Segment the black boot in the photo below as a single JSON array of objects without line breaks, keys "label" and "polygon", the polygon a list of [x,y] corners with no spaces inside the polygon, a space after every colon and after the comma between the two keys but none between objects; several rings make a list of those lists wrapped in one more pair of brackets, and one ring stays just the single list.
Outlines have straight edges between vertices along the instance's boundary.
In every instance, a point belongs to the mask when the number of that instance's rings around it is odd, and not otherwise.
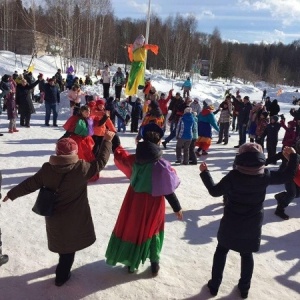
[{"label": "black boot", "polygon": [[285,214],[285,207],[282,203],[286,194],[286,192],[282,192],[275,194],[275,196],[274,196],[277,201],[278,204],[276,210],[275,209],[275,214],[284,220],[288,220],[289,218],[289,216]]},{"label": "black boot", "polygon": [[209,280],[207,285],[208,289],[209,287],[210,293],[212,296],[216,296],[218,293],[218,289],[214,288],[212,285],[211,280]]},{"label": "black boot", "polygon": [[71,272],[69,272],[68,276],[66,278],[62,279],[60,279],[56,278],[55,281],[55,285],[59,287],[66,283],[70,278],[71,276]]},{"label": "black boot", "polygon": [[248,291],[240,291],[241,298],[246,299],[248,298]]},{"label": "black boot", "polygon": [[158,274],[159,268],[160,270],[159,262],[151,262],[151,271],[153,276],[157,276]]},{"label": "black boot", "polygon": [[279,205],[278,205],[275,211],[275,215],[276,215],[283,219],[284,220],[288,220],[289,218],[290,217],[286,214],[285,213],[284,208]]}]

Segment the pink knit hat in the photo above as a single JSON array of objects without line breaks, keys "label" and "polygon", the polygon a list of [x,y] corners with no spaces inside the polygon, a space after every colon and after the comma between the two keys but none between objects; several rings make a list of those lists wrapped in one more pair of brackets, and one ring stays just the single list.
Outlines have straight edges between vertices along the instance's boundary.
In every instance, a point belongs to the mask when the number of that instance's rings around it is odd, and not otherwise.
[{"label": "pink knit hat", "polygon": [[237,170],[241,172],[242,173],[250,175],[256,175],[263,174],[266,160],[262,149],[261,145],[260,145],[256,143],[245,143],[239,147],[239,151],[238,155],[236,155],[234,163]]},{"label": "pink knit hat", "polygon": [[258,152],[263,153],[263,150],[260,144],[254,143],[248,142],[250,143],[245,143],[240,146],[239,149],[239,154],[241,154],[247,152]]},{"label": "pink knit hat", "polygon": [[78,153],[78,146],[76,142],[73,139],[69,138],[63,138],[58,141],[56,145],[56,155],[74,155]]}]

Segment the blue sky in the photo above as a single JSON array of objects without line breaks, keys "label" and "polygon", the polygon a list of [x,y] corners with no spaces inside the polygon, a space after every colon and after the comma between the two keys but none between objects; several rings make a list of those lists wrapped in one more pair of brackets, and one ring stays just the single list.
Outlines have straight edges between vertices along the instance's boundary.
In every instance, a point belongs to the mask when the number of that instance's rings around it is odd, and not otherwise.
[{"label": "blue sky", "polygon": [[[216,26],[220,30],[222,39],[250,43],[259,43],[262,41],[269,43],[280,41],[285,44],[290,43],[295,40],[300,39],[300,0],[263,0],[259,1],[253,0],[189,0],[185,1],[181,0],[151,0],[151,10],[163,19],[169,16],[174,16],[178,13],[184,16],[192,14],[197,18],[199,31],[211,34]],[[148,0],[111,0],[112,5],[116,17],[121,18],[130,17],[134,19],[141,19],[146,17],[148,6]]]}]

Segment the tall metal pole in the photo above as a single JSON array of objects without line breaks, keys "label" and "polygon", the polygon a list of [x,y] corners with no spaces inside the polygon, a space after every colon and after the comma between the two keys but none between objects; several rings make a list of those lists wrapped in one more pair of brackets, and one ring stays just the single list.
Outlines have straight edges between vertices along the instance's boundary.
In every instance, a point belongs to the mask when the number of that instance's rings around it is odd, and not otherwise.
[{"label": "tall metal pole", "polygon": [[[150,21],[151,9],[151,0],[149,0],[148,3],[148,9],[147,20],[146,29],[145,44],[148,44],[149,36]],[[147,59],[147,53],[146,51],[145,65],[144,66],[146,71]]]},{"label": "tall metal pole", "polygon": [[149,36],[150,21],[151,9],[151,0],[149,0],[148,3],[148,8],[147,19],[146,30],[145,43],[148,44]]}]

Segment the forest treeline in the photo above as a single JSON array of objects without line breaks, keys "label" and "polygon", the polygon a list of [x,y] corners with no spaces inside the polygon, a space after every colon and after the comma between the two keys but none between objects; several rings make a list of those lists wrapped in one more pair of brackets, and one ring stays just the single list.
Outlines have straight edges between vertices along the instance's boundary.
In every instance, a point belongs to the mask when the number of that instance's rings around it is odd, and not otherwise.
[{"label": "forest treeline", "polygon": [[[71,59],[82,58],[88,59],[95,69],[100,62],[120,63],[129,65],[126,47],[135,40],[138,35],[146,33],[146,18],[137,20],[129,18],[119,19],[115,16],[110,0],[39,0],[37,5],[37,0],[30,0],[30,7],[25,7],[21,0],[0,0],[0,26],[2,43],[5,50],[13,51],[15,32],[20,29],[30,30],[52,35],[56,38],[56,45],[49,45],[48,49],[49,53],[64,56]],[[151,17],[149,43],[159,45],[159,55],[148,54],[147,68],[172,70],[172,75],[179,75],[185,72],[194,72],[195,62],[201,59],[210,61],[210,74],[212,78],[222,77],[230,80],[233,76],[248,81],[264,80],[272,84],[281,84],[300,85],[300,40],[296,40],[292,43],[287,45],[280,43],[268,44],[245,44],[233,43],[221,40],[221,33],[217,28],[210,34],[199,32],[196,18],[192,15],[185,17],[178,14],[163,20],[153,13]]]}]

